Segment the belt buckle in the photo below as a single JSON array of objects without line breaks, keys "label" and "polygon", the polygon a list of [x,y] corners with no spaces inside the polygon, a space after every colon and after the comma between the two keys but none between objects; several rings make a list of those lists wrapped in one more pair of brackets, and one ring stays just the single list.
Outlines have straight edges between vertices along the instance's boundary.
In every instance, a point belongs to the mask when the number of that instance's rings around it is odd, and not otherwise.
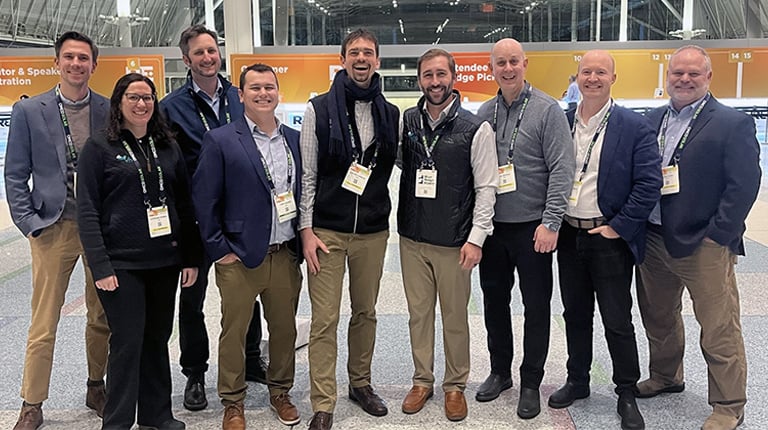
[{"label": "belt buckle", "polygon": [[278,252],[282,246],[282,244],[278,243],[276,244],[270,244],[268,248],[268,254],[272,254]]}]

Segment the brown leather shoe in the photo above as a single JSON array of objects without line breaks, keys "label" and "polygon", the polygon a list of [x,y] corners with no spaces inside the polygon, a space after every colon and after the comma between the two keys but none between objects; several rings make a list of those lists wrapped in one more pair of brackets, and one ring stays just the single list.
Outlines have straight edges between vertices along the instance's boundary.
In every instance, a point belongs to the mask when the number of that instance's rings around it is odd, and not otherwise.
[{"label": "brown leather shoe", "polygon": [[103,380],[95,381],[88,380],[87,383],[86,406],[95,411],[98,417],[103,418],[103,412],[106,401],[106,394],[105,385]]},{"label": "brown leather shoe", "polygon": [[315,413],[311,421],[310,421],[308,429],[311,430],[329,430],[332,428],[333,420],[333,415],[330,413],[320,411]]},{"label": "brown leather shoe", "polygon": [[427,400],[433,396],[433,392],[432,388],[414,385],[410,390],[403,401],[402,406],[402,411],[407,414],[413,414],[419,412],[424,406]]},{"label": "brown leather shoe", "polygon": [[225,405],[222,427],[223,430],[246,430],[244,412],[244,405],[242,401],[230,403]]},{"label": "brown leather shoe", "polygon": [[278,419],[283,425],[291,426],[300,422],[300,416],[296,407],[291,403],[291,396],[287,393],[282,393],[278,395],[270,396],[270,403],[271,407],[277,414]]},{"label": "brown leather shoe", "polygon": [[24,402],[22,406],[18,420],[13,429],[14,430],[35,430],[41,426],[43,422],[42,403],[39,403],[35,405],[31,405]]},{"label": "brown leather shoe", "polygon": [[379,417],[384,416],[388,413],[388,410],[385,402],[374,391],[370,384],[362,387],[354,388],[350,386],[348,392],[349,398],[359,404],[364,411],[371,415]]},{"label": "brown leather shoe", "polygon": [[447,418],[451,421],[460,421],[466,418],[467,414],[467,406],[463,391],[450,391],[445,393],[445,413]]}]

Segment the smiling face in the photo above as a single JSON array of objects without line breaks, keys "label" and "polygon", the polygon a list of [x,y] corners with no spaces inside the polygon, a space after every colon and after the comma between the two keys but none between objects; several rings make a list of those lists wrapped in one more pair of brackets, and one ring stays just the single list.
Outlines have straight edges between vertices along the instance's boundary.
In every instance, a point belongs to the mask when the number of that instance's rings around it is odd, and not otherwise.
[{"label": "smiling face", "polygon": [[353,40],[349,41],[346,47],[345,54],[341,56],[341,62],[349,77],[355,84],[362,88],[368,88],[374,74],[380,65],[379,58],[376,53],[376,47],[373,41],[361,37]]},{"label": "smiling face", "polygon": [[509,98],[514,99],[518,97],[524,86],[528,61],[519,42],[513,39],[503,39],[496,43],[493,48],[491,54],[491,66],[493,75],[505,98]]},{"label": "smiling face", "polygon": [[278,84],[275,75],[271,71],[261,72],[247,70],[244,79],[244,84],[241,90],[239,90],[240,100],[244,106],[246,115],[252,120],[266,115],[273,116],[279,102]]},{"label": "smiling face", "polygon": [[615,67],[613,59],[606,51],[589,51],[583,55],[578,67],[577,81],[583,100],[591,103],[602,104],[607,103],[610,98],[611,91],[611,87],[616,80]]},{"label": "smiling face", "polygon": [[448,58],[443,55],[438,55],[425,60],[420,65],[418,79],[420,87],[426,99],[427,103],[433,106],[438,110],[444,109],[451,99],[454,84],[456,80],[455,76],[451,70]]},{"label": "smiling face", "polygon": [[135,81],[128,85],[121,101],[120,106],[124,128],[135,129],[145,129],[153,114],[155,107],[155,97],[150,86],[146,82],[140,81]]},{"label": "smiling face", "polygon": [[189,51],[187,55],[183,55],[183,61],[189,67],[193,79],[210,78],[217,75],[221,67],[221,59],[217,44],[213,37],[205,33],[197,36],[189,40]]},{"label": "smiling face", "polygon": [[712,77],[711,67],[703,53],[695,49],[683,49],[672,56],[670,60],[667,75],[667,90],[670,96],[673,107],[678,110],[702,98],[707,94]]},{"label": "smiling face", "polygon": [[63,42],[59,55],[55,60],[55,64],[59,72],[61,83],[76,88],[82,88],[87,86],[89,80],[97,65],[94,59],[92,50],[88,43],[81,41],[70,39]]}]

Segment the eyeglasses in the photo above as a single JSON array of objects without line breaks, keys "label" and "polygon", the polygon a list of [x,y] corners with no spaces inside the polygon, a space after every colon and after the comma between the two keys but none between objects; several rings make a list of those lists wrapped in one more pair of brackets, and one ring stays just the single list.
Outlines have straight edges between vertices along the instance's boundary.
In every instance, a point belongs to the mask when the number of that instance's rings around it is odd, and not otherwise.
[{"label": "eyeglasses", "polygon": [[146,104],[152,103],[155,99],[155,94],[147,94],[143,95],[132,93],[125,93],[125,97],[129,103],[133,104],[137,104],[141,100]]}]

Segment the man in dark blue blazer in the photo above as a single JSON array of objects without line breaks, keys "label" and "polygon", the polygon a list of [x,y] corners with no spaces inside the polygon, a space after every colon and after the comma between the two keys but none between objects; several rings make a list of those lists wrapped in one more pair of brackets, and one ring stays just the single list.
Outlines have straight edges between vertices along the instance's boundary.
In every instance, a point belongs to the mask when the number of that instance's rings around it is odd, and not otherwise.
[{"label": "man in dark blue blazer", "polygon": [[[61,79],[56,87],[42,94],[16,103],[12,111],[5,164],[5,182],[7,199],[13,221],[23,235],[29,239],[32,258],[32,313],[27,344],[21,393],[24,403],[15,430],[36,429],[43,423],[42,402],[48,398],[57,326],[71,274],[79,258],[84,257],[76,220],[77,208],[74,194],[78,153],[89,137],[105,128],[109,112],[109,100],[89,89],[88,82],[97,65],[98,48],[90,38],[77,32],[64,32],[55,43],[55,63]],[[105,401],[104,380],[108,350],[109,328],[89,269],[86,272],[85,300],[87,312],[86,335],[86,351],[88,370],[86,405],[101,415]]]},{"label": "man in dark blue blazer", "polygon": [[632,302],[631,287],[634,265],[643,261],[647,217],[659,198],[661,185],[660,161],[653,131],[642,116],[613,103],[610,93],[616,78],[614,59],[606,51],[588,51],[579,64],[577,81],[583,98],[576,110],[569,112],[576,156],[576,174],[558,243],[558,261],[561,292],[564,308],[568,354],[566,384],[550,396],[548,404],[554,408],[568,407],[574,400],[589,396],[589,373],[591,366],[594,304],[597,300],[613,365],[613,378],[618,396],[617,411],[621,418],[621,429],[644,429],[644,421],[635,401],[636,384],[640,376],[637,347],[631,313]]},{"label": "man in dark blue blazer", "polygon": [[714,410],[701,428],[707,430],[734,429],[743,421],[746,398],[746,360],[740,321],[740,305],[734,270],[737,255],[744,255],[745,220],[757,196],[760,184],[759,149],[753,119],[719,103],[708,91],[712,76],[711,62],[706,52],[698,46],[690,45],[678,49],[670,59],[667,75],[667,90],[671,97],[669,105],[651,111],[647,117],[657,131],[665,177],[661,201],[651,214],[647,246],[648,256],[639,269],[642,281],[638,286],[638,300],[649,343],[650,378],[638,384],[639,397],[651,397],[666,392],[684,391],[683,357],[685,345],[685,335],[681,313],[682,290],[686,287],[693,301],[694,313],[701,327],[700,345],[708,368],[709,382],[708,399]]},{"label": "man in dark blue blazer", "polygon": [[240,80],[240,98],[244,105],[245,115],[226,125],[205,134],[197,169],[193,177],[193,195],[198,222],[207,253],[216,264],[216,282],[220,291],[222,315],[219,343],[219,367],[218,392],[225,407],[223,429],[245,429],[243,402],[246,394],[244,345],[256,298],[261,296],[270,335],[269,362],[267,377],[271,407],[275,410],[279,421],[286,425],[294,425],[301,420],[289,394],[294,382],[296,326],[295,317],[302,278],[299,268],[301,247],[297,243],[297,203],[300,190],[301,162],[299,151],[299,133],[281,124],[274,115],[279,99],[277,78],[272,68],[263,64],[254,64],[243,71]]}]

